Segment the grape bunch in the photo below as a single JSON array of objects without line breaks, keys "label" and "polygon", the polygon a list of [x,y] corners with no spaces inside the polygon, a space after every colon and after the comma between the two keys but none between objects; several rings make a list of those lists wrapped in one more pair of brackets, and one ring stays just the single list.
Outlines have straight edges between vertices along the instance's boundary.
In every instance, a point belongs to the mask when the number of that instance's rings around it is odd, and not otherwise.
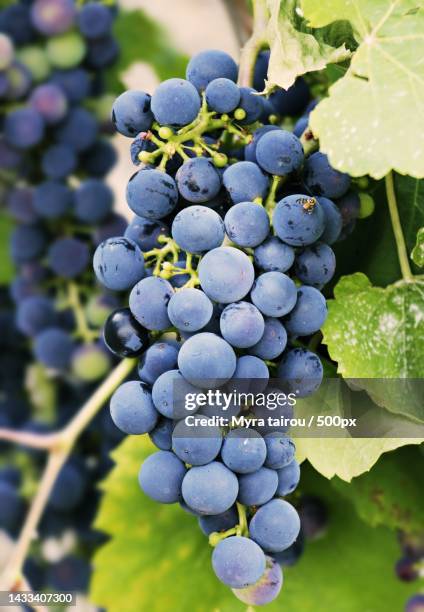
[{"label": "grape bunch", "polygon": [[[238,67],[229,55],[215,49],[195,55],[187,65],[186,79],[172,78],[161,83],[152,95],[136,90],[125,91],[113,104],[112,118],[118,132],[132,139],[131,159],[138,168],[127,184],[126,199],[135,216],[123,235],[110,238],[99,244],[92,261],[98,281],[110,290],[129,293],[129,307],[115,310],[105,323],[104,340],[117,357],[139,357],[138,379],[125,382],[113,394],[109,408],[114,422],[126,435],[148,434],[158,450],[144,461],[139,474],[140,488],[153,499],[164,504],[179,503],[185,511],[197,516],[200,527],[213,547],[212,565],[217,577],[245,603],[261,605],[274,600],[282,586],[281,565],[292,563],[301,552],[300,519],[295,507],[284,498],[296,489],[301,475],[294,444],[283,427],[243,428],[210,424],[207,418],[218,416],[216,405],[197,405],[195,416],[208,421],[209,427],[188,425],[183,397],[224,387],[242,388],[253,381],[265,390],[272,374],[298,397],[307,397],[319,387],[324,372],[319,357],[305,347],[305,341],[319,330],[327,316],[326,300],[320,291],[335,273],[335,256],[331,246],[351,229],[359,212],[352,204],[349,218],[344,202],[360,202],[349,176],[332,168],[325,154],[313,149],[307,118],[315,103],[305,82],[300,78],[293,87],[265,98],[257,93],[262,90],[270,54],[260,53],[255,69],[255,88],[237,85]],[[295,133],[279,126],[280,120],[301,114],[303,129],[296,122]],[[230,406],[226,415],[250,414],[251,405]]]},{"label": "grape bunch", "polygon": [[115,297],[98,290],[90,271],[92,252],[102,240],[126,229],[125,219],[113,213],[113,194],[104,179],[116,161],[116,152],[108,140],[114,129],[108,116],[111,96],[105,85],[105,71],[117,59],[118,48],[111,31],[115,10],[98,2],[89,2],[80,6],[73,0],[35,0],[31,4],[22,0],[0,10],[0,45],[2,61],[0,68],[0,96],[4,110],[0,139],[0,165],[4,182],[6,209],[15,224],[10,240],[10,253],[17,270],[10,289],[16,308],[17,327],[31,342],[34,358],[50,370],[88,383],[100,378],[111,368],[110,356],[99,339],[101,326],[106,316],[119,305]]}]

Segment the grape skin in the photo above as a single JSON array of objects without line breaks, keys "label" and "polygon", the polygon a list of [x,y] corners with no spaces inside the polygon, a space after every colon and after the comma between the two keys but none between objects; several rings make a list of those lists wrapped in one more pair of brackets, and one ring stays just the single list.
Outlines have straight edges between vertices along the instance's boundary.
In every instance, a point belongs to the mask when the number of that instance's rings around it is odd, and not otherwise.
[{"label": "grape skin", "polygon": [[284,350],[287,344],[287,334],[285,329],[279,319],[269,317],[264,319],[265,325],[264,334],[257,344],[249,348],[250,353],[262,359],[274,359],[280,355]]},{"label": "grape skin", "polygon": [[22,225],[16,227],[12,232],[10,244],[10,249],[12,258],[15,263],[23,263],[34,259],[41,255],[45,247],[46,241],[45,235],[38,226],[30,225]]},{"label": "grape skin", "polygon": [[300,478],[300,467],[297,461],[294,458],[289,464],[277,470],[278,480],[278,485],[276,491],[276,496],[284,497],[288,495],[293,492],[296,488],[299,482]]},{"label": "grape skin", "polygon": [[262,243],[268,235],[269,231],[269,219],[266,210],[260,205],[255,204],[251,202],[241,202],[231,207],[225,216],[224,222],[227,234],[231,241],[240,246],[247,247],[255,247]]},{"label": "grape skin", "polygon": [[228,305],[222,312],[220,319],[220,330],[223,337],[226,341],[234,347],[241,348],[247,348],[257,343],[263,335],[265,327],[263,316],[255,306],[247,302],[239,302]]},{"label": "grape skin", "polygon": [[224,228],[224,224],[220,216],[213,210],[204,206],[190,206],[182,210],[175,216],[171,230],[172,236],[176,243],[185,251],[191,253],[198,253],[211,250],[218,247],[222,244],[225,235]]},{"label": "grape skin", "polygon": [[156,89],[151,100],[151,110],[157,122],[162,125],[166,125],[179,128],[192,122],[199,112],[201,103],[199,95],[196,89],[190,82],[183,79],[175,78],[171,78],[161,83]]},{"label": "grape skin", "polygon": [[142,327],[138,323],[131,313],[129,308],[121,308],[113,312],[108,318],[104,327],[104,340],[106,345],[112,353],[118,357],[133,357],[142,353],[146,348],[148,344],[148,338],[146,330]]},{"label": "grape skin", "polygon": [[290,392],[296,393],[297,397],[305,397],[314,393],[320,385],[323,377],[323,368],[318,356],[308,350],[301,348],[296,348],[288,351],[284,355],[278,367],[278,377],[287,382]]},{"label": "grape skin", "polygon": [[147,433],[153,430],[157,423],[159,417],[158,413],[153,404],[151,394],[143,387],[142,383],[135,381],[129,381],[122,384],[113,394],[110,401],[110,413],[113,421],[118,428],[126,434],[137,435]]},{"label": "grape skin", "polygon": [[296,448],[292,440],[280,432],[272,432],[265,435],[264,438],[267,449],[267,455],[264,466],[274,469],[280,469],[286,467],[294,458]]},{"label": "grape skin", "polygon": [[156,342],[149,347],[143,354],[140,359],[138,366],[138,374],[141,380],[151,385],[155,382],[160,375],[167,371],[175,368],[177,364],[178,348],[167,342]]},{"label": "grape skin", "polygon": [[[139,473],[139,484],[144,493],[154,500],[164,504],[170,504],[175,503],[181,499],[181,489],[183,480],[186,474],[186,469],[183,463],[171,451],[159,451],[149,456],[143,463]],[[157,477],[160,473],[160,478]]]},{"label": "grape skin", "polygon": [[199,526],[204,534],[207,536],[214,532],[221,532],[226,531],[238,524],[238,514],[236,509],[234,506],[222,513],[217,515],[208,515],[200,516],[198,519]]},{"label": "grape skin", "polygon": [[94,2],[89,2],[81,7],[77,19],[79,28],[82,34],[88,39],[96,39],[106,35],[110,32],[112,25],[112,14],[108,7]]},{"label": "grape skin", "polygon": [[64,145],[53,145],[44,152],[41,163],[43,172],[49,178],[59,180],[64,179],[74,171],[77,165],[77,158],[74,151],[71,148]]},{"label": "grape skin", "polygon": [[186,73],[186,77],[196,88],[200,92],[204,90],[210,82],[217,78],[225,78],[235,82],[237,81],[238,68],[233,59],[226,53],[220,50],[206,50],[192,57],[187,66]]},{"label": "grape skin", "polygon": [[305,195],[298,194],[294,194],[286,197],[278,202],[273,214],[273,223],[276,234],[282,241],[292,246],[306,246],[313,243],[322,235],[325,225],[325,215],[318,201]]},{"label": "grape skin", "polygon": [[327,308],[326,301],[323,295],[317,289],[303,284],[297,291],[297,298],[296,305],[286,317],[284,323],[287,332],[295,336],[305,336],[313,334],[321,328],[327,317]]},{"label": "grape skin", "polygon": [[201,329],[208,323],[212,316],[213,311],[213,307],[212,303],[209,299],[202,291],[192,288],[186,288],[173,295],[170,300],[168,306],[168,315],[171,322],[176,328],[189,331],[196,331]]},{"label": "grape skin", "polygon": [[331,245],[339,239],[341,233],[343,224],[342,215],[336,204],[327,198],[323,197],[319,197],[318,200],[324,212],[325,218],[325,228],[323,234],[321,235],[321,239],[325,244]]},{"label": "grape skin", "polygon": [[339,198],[345,194],[348,190],[351,182],[349,175],[338,171],[331,167],[326,155],[320,152],[316,152],[307,158],[304,169],[304,179],[307,186],[312,192],[320,196],[324,196],[328,198]]},{"label": "grape skin", "polygon": [[251,292],[251,298],[256,307],[265,315],[273,317],[280,317],[292,311],[295,306],[298,297],[295,284],[287,275],[279,272],[266,272],[257,277],[253,285]]},{"label": "grape skin", "polygon": [[260,606],[265,605],[276,599],[281,590],[283,582],[283,574],[280,566],[275,560],[270,557],[266,557],[266,568],[265,572],[258,582],[250,586],[243,589],[232,589],[232,591],[237,598],[243,602],[251,606]]},{"label": "grape skin", "polygon": [[31,107],[39,113],[47,124],[56,124],[65,118],[68,108],[66,97],[61,88],[54,84],[50,84],[46,84],[40,85],[33,90],[29,102]]},{"label": "grape skin", "polygon": [[257,94],[256,90],[250,87],[240,87],[240,97],[239,108],[243,109],[246,113],[246,117],[242,120],[238,121],[241,125],[250,124],[259,119],[263,111],[263,99],[259,96]]},{"label": "grape skin", "polygon": [[178,366],[184,378],[194,385],[202,387],[205,383],[213,387],[219,386],[230,379],[234,373],[236,366],[236,356],[231,346],[224,340],[218,336],[209,332],[203,332],[197,334],[186,340],[179,351],[178,360]]},{"label": "grape skin", "polygon": [[254,249],[254,260],[256,265],[264,271],[274,271],[285,272],[290,269],[294,262],[295,258],[295,252],[293,248],[283,242],[278,238],[274,236],[271,236]]},{"label": "grape skin", "polygon": [[291,546],[298,536],[300,529],[300,519],[294,507],[286,501],[279,499],[273,499],[259,508],[251,520],[249,526],[250,537],[266,552],[279,552]]},{"label": "grape skin", "polygon": [[48,260],[49,266],[57,276],[64,278],[71,279],[76,277],[82,273],[86,268],[89,262],[90,257],[88,247],[86,243],[76,238],[68,237],[56,239],[48,249]]},{"label": "grape skin", "polygon": [[59,328],[53,327],[49,327],[37,334],[34,339],[34,353],[37,359],[47,367],[56,370],[66,370],[70,363],[72,353],[74,348],[74,344],[68,333]]},{"label": "grape skin", "polygon": [[220,247],[207,252],[202,258],[198,267],[198,271],[201,287],[208,297],[214,301],[224,304],[238,301],[245,297],[250,290],[254,280],[254,271],[253,266],[247,255],[232,247]]},{"label": "grape skin", "polygon": [[112,121],[118,131],[125,136],[130,137],[134,137],[140,132],[145,132],[149,130],[153,121],[153,114],[150,109],[151,101],[151,96],[143,91],[130,90],[125,92],[118,97],[115,101],[112,108]]},{"label": "grape skin", "polygon": [[4,132],[6,140],[13,146],[19,149],[28,149],[38,144],[43,139],[44,133],[44,122],[40,114],[35,110],[31,108],[22,108],[8,113],[5,119],[4,126]]},{"label": "grape skin", "polygon": [[278,483],[278,476],[276,471],[262,466],[260,469],[252,473],[246,474],[239,476],[239,490],[238,501],[242,504],[248,506],[259,506],[264,504],[272,498],[276,492]]},{"label": "grape skin", "polygon": [[296,257],[295,268],[295,273],[299,280],[306,284],[318,287],[330,281],[335,272],[336,264],[336,259],[333,251],[330,246],[322,242],[317,242],[298,253]]},{"label": "grape skin", "polygon": [[18,329],[27,336],[34,336],[46,328],[55,324],[56,320],[56,314],[51,300],[43,296],[34,295],[26,298],[20,302],[16,314],[16,324]]},{"label": "grape skin", "polygon": [[176,180],[179,192],[187,201],[195,203],[202,203],[212,199],[217,195],[221,187],[221,178],[216,168],[213,164],[211,160],[203,157],[198,157],[191,160],[186,161],[178,170],[176,174]]},{"label": "grape skin", "polygon": [[160,219],[168,215],[175,208],[178,198],[178,193],[175,181],[172,177],[165,173],[160,171],[148,168],[144,168],[132,176],[127,186],[126,196],[128,205],[136,215],[150,219]]},{"label": "grape skin", "polygon": [[185,502],[200,515],[220,514],[232,507],[236,500],[238,492],[238,483],[237,478],[234,473],[221,463],[216,461],[213,461],[206,465],[193,467],[187,472],[182,483],[182,494]]},{"label": "grape skin", "polygon": [[77,219],[89,224],[97,224],[104,220],[110,213],[113,207],[113,193],[109,186],[99,179],[92,178],[81,182],[75,192],[75,198],[74,213]]},{"label": "grape skin", "polygon": [[168,451],[172,449],[172,432],[174,427],[174,423],[172,420],[161,416],[156,426],[153,430],[149,432],[149,436],[154,445],[161,450],[166,450]]},{"label": "grape skin", "polygon": [[172,450],[183,462],[191,465],[198,466],[208,464],[216,458],[220,451],[222,443],[222,435],[220,429],[214,426],[208,427],[206,431],[201,427],[188,426],[183,419],[175,427],[172,434]]},{"label": "grape skin", "polygon": [[33,207],[36,212],[41,217],[48,219],[53,219],[61,217],[71,208],[73,201],[72,191],[63,183],[56,181],[46,181],[37,185],[33,193]]},{"label": "grape skin", "polygon": [[257,198],[264,198],[268,190],[269,183],[269,179],[255,163],[247,161],[242,161],[234,164],[225,169],[223,176],[223,183],[228,192],[231,199],[234,204],[241,202],[252,202]]},{"label": "grape skin", "polygon": [[137,282],[143,278],[145,273],[144,266],[144,259],[142,254],[136,243],[125,237],[110,238],[99,245],[96,250],[93,259],[93,268],[99,282],[109,289],[120,291],[128,289],[134,286]]},{"label": "grape skin", "polygon": [[250,539],[239,536],[232,536],[221,541],[215,548],[212,555],[212,566],[218,578],[225,584],[232,588],[239,589],[244,588],[257,582],[265,572],[266,566],[265,556],[261,548]]},{"label": "grape skin", "polygon": [[135,216],[125,231],[124,236],[134,241],[143,252],[148,251],[154,248],[158,248],[162,245],[158,240],[159,236],[169,236],[169,230],[166,224],[160,221],[156,221],[145,217]]},{"label": "grape skin", "polygon": [[293,134],[285,130],[280,130],[276,131],[270,131],[261,137],[256,147],[256,155],[257,163],[265,170],[271,174],[279,176],[283,176],[299,169],[303,163],[304,159],[304,155],[302,146],[298,138]]},{"label": "grape skin", "polygon": [[222,460],[227,467],[240,474],[247,474],[259,470],[264,463],[266,456],[266,446],[264,440],[257,431],[238,428],[230,431],[224,441],[221,453]]},{"label": "grape skin", "polygon": [[[164,416],[170,419],[181,419],[187,416],[189,413],[185,407],[184,397],[190,393],[195,394],[199,391],[184,378],[179,370],[173,369],[165,372],[158,377],[154,383],[152,389],[152,396],[153,402],[157,410]],[[190,411],[191,414],[196,411]]]},{"label": "grape skin", "polygon": [[129,301],[129,306],[132,313],[137,320],[148,330],[164,330],[172,326],[169,318],[167,309],[169,301],[175,291],[168,281],[157,277],[147,277],[138,282],[133,288],[130,294]]},{"label": "grape skin", "polygon": [[206,88],[205,94],[208,107],[219,113],[229,113],[236,109],[240,101],[240,91],[237,85],[229,79],[225,78],[217,78],[210,82]]}]

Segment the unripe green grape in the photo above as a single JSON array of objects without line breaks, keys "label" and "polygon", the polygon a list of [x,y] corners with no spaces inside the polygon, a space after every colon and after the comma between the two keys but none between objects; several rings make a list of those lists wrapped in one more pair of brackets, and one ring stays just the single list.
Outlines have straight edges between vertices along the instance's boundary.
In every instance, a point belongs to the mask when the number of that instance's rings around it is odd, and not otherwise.
[{"label": "unripe green grape", "polygon": [[234,116],[236,120],[243,120],[246,116],[246,112],[245,110],[241,108],[237,108],[234,112]]},{"label": "unripe green grape", "polygon": [[74,353],[72,357],[72,373],[80,380],[86,382],[92,382],[103,378],[109,370],[111,365],[109,357],[102,348],[95,344],[85,344],[78,348]]},{"label": "unripe green grape", "polygon": [[13,59],[14,55],[14,49],[13,44],[11,40],[7,35],[0,33],[0,70],[4,70],[9,67]]},{"label": "unripe green grape", "polygon": [[116,98],[116,96],[112,94],[104,94],[97,99],[96,98],[92,109],[96,117],[101,123],[105,123],[110,121],[111,109]]},{"label": "unripe green grape", "polygon": [[82,37],[77,32],[68,32],[62,35],[53,37],[48,40],[46,47],[47,56],[51,64],[58,68],[66,69],[74,67],[82,61],[86,52],[86,46]]},{"label": "unripe green grape", "polygon": [[218,153],[213,156],[213,162],[216,167],[221,168],[225,167],[227,165],[228,161],[228,156],[223,153]]},{"label": "unripe green grape", "polygon": [[158,133],[161,139],[167,140],[173,136],[173,132],[170,127],[165,126],[161,126],[158,132]]},{"label": "unripe green grape", "polygon": [[369,180],[367,176],[364,176],[357,178],[355,181],[359,189],[360,189],[364,190],[368,188],[369,184]]},{"label": "unripe green grape", "polygon": [[359,219],[363,219],[368,217],[372,215],[374,211],[375,207],[374,199],[370,195],[366,193],[359,193],[360,205],[358,216]]},{"label": "unripe green grape", "polygon": [[85,314],[90,325],[98,328],[102,327],[111,313],[116,309],[117,305],[113,299],[108,300],[108,295],[95,295],[90,298],[85,307]]},{"label": "unripe green grape", "polygon": [[45,51],[37,46],[28,46],[21,49],[18,54],[19,61],[27,67],[31,74],[34,81],[39,82],[46,80],[51,70],[50,64]]}]

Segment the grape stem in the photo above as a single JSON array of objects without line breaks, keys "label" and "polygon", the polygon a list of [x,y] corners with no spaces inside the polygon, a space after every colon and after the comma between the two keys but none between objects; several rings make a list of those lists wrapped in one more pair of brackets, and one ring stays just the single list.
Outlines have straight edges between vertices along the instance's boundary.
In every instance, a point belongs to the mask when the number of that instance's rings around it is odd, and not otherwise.
[{"label": "grape stem", "polygon": [[74,313],[76,324],[75,336],[82,339],[84,342],[88,343],[98,339],[99,334],[98,331],[90,329],[89,325],[88,325],[83,307],[81,303],[79,290],[77,284],[71,280],[67,285],[67,303]]},{"label": "grape stem", "polygon": [[48,450],[48,460],[38,488],[27,515],[18,539],[3,573],[0,577],[0,590],[9,590],[22,581],[22,567],[35,534],[39,522],[47,503],[59,472],[69,456],[77,439],[81,433],[116,389],[132,370],[136,363],[136,359],[127,358],[120,362],[82,407],[75,417],[59,432],[47,435],[18,433],[4,429],[0,429],[0,440],[14,441],[35,448]]},{"label": "grape stem", "polygon": [[392,172],[389,172],[385,178],[386,193],[389,211],[394,235],[395,239],[400,267],[403,279],[409,281],[413,279],[413,275],[410,267],[409,260],[404,237],[399,214],[396,197]]},{"label": "grape stem", "polygon": [[266,46],[267,42],[266,33],[269,14],[266,4],[266,0],[253,0],[253,33],[244,46],[241,52],[239,67],[239,77],[238,82],[240,86],[245,87],[251,86],[253,82],[254,68],[259,51]]}]

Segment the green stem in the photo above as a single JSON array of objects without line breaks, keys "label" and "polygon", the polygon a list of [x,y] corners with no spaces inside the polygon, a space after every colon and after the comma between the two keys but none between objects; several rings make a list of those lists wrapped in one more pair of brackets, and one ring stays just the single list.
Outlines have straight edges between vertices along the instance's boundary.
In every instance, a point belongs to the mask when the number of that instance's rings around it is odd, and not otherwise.
[{"label": "green stem", "polygon": [[88,325],[83,307],[80,300],[79,290],[77,284],[71,280],[68,284],[67,298],[69,305],[72,309],[74,314],[77,327],[75,335],[87,343],[97,339],[99,335],[97,331],[90,329],[89,325]]},{"label": "green stem", "polygon": [[278,188],[286,181],[286,177],[282,176],[278,176],[274,175],[272,179],[271,186],[268,194],[266,198],[264,206],[267,212],[270,219],[272,219],[272,214],[275,207],[276,201],[276,195]]},{"label": "green stem", "polygon": [[246,507],[238,502],[236,502],[239,518],[239,525],[241,533],[240,535],[242,535],[248,537],[249,535],[247,519],[246,514]]},{"label": "green stem", "polygon": [[385,178],[386,193],[393,231],[396,243],[400,267],[404,280],[411,280],[413,277],[410,266],[405,242],[399,215],[394,186],[393,175],[390,171]]}]

